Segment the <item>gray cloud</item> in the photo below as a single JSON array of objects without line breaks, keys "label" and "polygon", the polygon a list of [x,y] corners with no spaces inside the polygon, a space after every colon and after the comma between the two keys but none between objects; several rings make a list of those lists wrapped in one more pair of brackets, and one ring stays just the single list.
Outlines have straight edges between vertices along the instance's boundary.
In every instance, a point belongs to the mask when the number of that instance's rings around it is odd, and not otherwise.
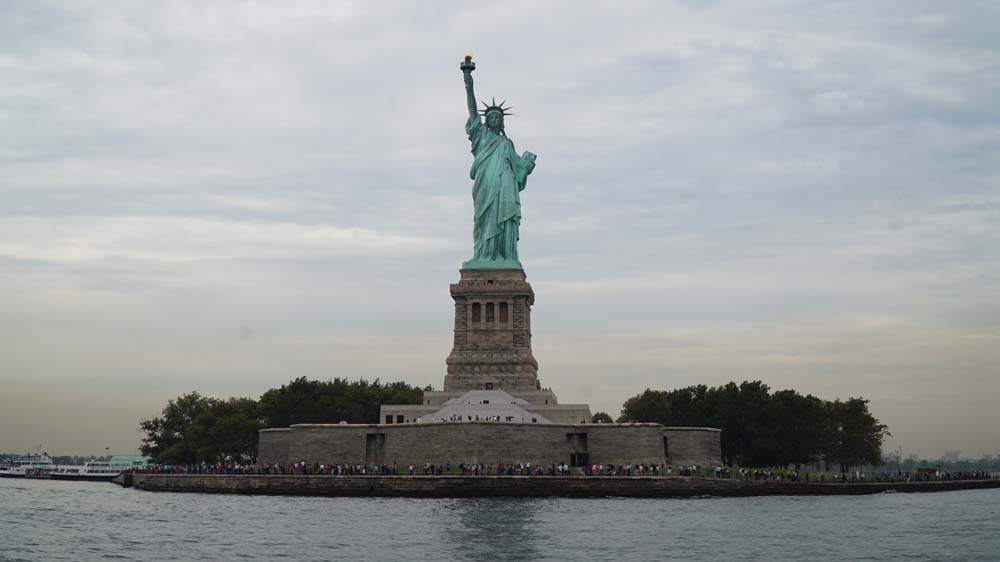
[{"label": "gray cloud", "polygon": [[[45,443],[50,450],[85,452],[134,447],[137,418],[152,414],[168,398],[192,389],[219,395],[252,395],[296,376],[364,376],[440,385],[450,341],[450,284],[470,248],[469,160],[458,59],[466,49],[476,52],[478,94],[508,99],[517,109],[507,128],[518,149],[539,153],[539,165],[525,193],[521,255],[537,294],[533,333],[543,381],[566,401],[585,400],[608,412],[641,389],[754,378],[831,398],[865,395],[904,449],[931,456],[951,447],[972,455],[1000,450],[988,427],[995,426],[1000,319],[1000,104],[999,9],[991,4],[768,2],[630,3],[624,6],[512,2],[491,7],[439,2],[433,10],[403,3],[7,3],[0,15],[0,237],[0,425],[0,451]],[[84,408],[94,427],[26,421],[79,419]]]}]

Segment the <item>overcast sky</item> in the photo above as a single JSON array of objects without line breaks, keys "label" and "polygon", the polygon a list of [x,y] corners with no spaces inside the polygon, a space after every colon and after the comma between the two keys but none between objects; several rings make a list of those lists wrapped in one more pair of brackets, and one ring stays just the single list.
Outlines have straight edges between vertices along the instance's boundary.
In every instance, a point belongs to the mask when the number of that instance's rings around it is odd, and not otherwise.
[{"label": "overcast sky", "polygon": [[398,380],[441,388],[451,340],[453,306],[447,288],[471,253],[472,206],[461,55],[475,52],[477,94],[515,106],[505,128],[519,150],[540,155],[523,197],[520,257],[535,291],[533,342],[541,380],[565,403],[583,402],[616,416],[623,401],[643,390],[754,379],[828,399],[864,396],[893,433],[887,447],[930,457],[958,448],[964,457],[1000,452],[1000,5],[994,2],[602,2],[368,2],[6,2],[0,15],[0,451],[44,449],[61,454],[134,451],[139,420],[156,415],[168,399],[192,390],[216,397],[253,396],[296,377]]}]

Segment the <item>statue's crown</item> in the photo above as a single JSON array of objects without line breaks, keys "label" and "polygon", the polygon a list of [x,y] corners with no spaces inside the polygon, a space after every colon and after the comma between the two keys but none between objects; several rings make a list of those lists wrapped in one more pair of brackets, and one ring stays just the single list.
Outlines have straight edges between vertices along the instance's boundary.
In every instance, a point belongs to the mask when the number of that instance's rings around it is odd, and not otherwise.
[{"label": "statue's crown", "polygon": [[478,110],[480,114],[485,115],[491,112],[497,111],[504,115],[515,115],[507,112],[513,107],[506,107],[502,106],[506,103],[506,99],[498,104],[496,103],[495,98],[492,98],[492,104],[488,104],[485,102],[481,101],[485,108],[485,109]]}]

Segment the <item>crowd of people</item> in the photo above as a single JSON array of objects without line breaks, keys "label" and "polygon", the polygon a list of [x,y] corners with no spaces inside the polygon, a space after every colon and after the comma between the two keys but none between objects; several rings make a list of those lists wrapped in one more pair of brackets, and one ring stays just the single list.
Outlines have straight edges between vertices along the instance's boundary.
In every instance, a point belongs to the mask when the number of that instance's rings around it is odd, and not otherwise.
[{"label": "crowd of people", "polygon": [[894,472],[883,472],[867,473],[859,471],[844,474],[840,473],[832,475],[830,481],[837,483],[859,483],[874,482],[879,483],[948,481],[971,480],[995,480],[1000,479],[1000,474],[983,471],[959,471],[955,472],[931,470],[919,471],[914,473],[898,470]]},{"label": "crowd of people", "polygon": [[[491,416],[469,415],[465,416],[458,414],[453,414],[447,417],[440,417],[438,421],[445,422],[469,422],[476,421],[499,422],[515,422],[519,420],[515,416],[511,416],[489,415]],[[529,421],[533,423],[537,423],[537,418],[530,418],[530,420],[524,417],[519,417],[520,422],[525,423]]]},{"label": "crowd of people", "polygon": [[[502,417],[498,415],[484,416],[474,415],[476,416],[465,416],[458,414],[453,414],[447,417],[440,417],[438,421],[445,422],[469,422],[474,421],[505,422],[516,422],[515,416],[506,416]],[[521,416],[520,421],[525,422],[530,421],[525,418]],[[532,418],[529,420],[534,423],[537,422],[537,418]]]},{"label": "crowd of people", "polygon": [[1000,480],[1000,474],[983,471],[949,471],[922,470],[916,473],[897,471],[830,473],[780,469],[736,468],[721,466],[702,467],[697,465],[681,466],[642,463],[628,464],[587,464],[583,466],[572,466],[565,462],[551,463],[547,466],[535,463],[431,463],[399,465],[395,463],[388,464],[310,463],[304,461],[289,464],[232,462],[193,464],[153,464],[133,470],[140,473],[238,475],[317,475],[334,476],[447,475],[480,476],[621,476],[628,477],[671,476],[817,483],[881,483],[974,480]]}]

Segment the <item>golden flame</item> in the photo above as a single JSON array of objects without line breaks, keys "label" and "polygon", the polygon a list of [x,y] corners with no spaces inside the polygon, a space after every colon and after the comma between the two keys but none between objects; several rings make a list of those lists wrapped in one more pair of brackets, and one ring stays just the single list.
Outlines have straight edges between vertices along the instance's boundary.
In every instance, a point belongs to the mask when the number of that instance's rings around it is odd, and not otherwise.
[{"label": "golden flame", "polygon": [[473,56],[471,52],[467,52],[464,56],[464,60],[469,63],[472,59],[472,55]]}]

